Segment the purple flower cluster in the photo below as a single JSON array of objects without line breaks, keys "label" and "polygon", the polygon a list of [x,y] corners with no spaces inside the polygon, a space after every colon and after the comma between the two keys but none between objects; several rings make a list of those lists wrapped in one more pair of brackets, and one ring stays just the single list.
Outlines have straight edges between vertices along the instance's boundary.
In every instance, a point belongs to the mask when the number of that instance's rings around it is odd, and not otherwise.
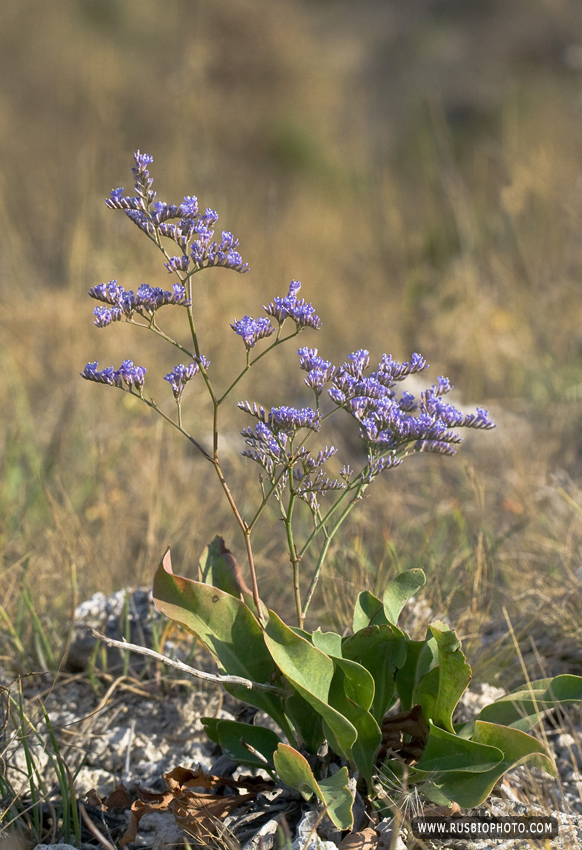
[{"label": "purple flower cluster", "polygon": [[[396,451],[409,446],[411,451],[434,452],[448,454],[455,454],[454,446],[463,440],[452,428],[467,427],[488,429],[494,427],[485,410],[479,408],[475,414],[464,414],[441,398],[453,388],[447,378],[439,377],[437,384],[421,393],[419,402],[407,391],[398,399],[393,386],[409,375],[427,369],[427,364],[419,354],[414,354],[409,362],[399,363],[385,354],[377,369],[365,377],[364,372],[369,367],[369,353],[365,350],[359,350],[350,355],[345,363],[333,372],[329,396],[335,404],[350,413],[359,423],[361,436],[368,449],[369,458],[374,461],[374,473],[398,463]],[[309,366],[309,359],[300,351],[300,357]]]},{"label": "purple flower cluster", "polygon": [[321,329],[321,320],[315,313],[314,307],[303,299],[297,298],[297,293],[301,287],[300,281],[292,281],[289,288],[287,296],[274,298],[272,302],[268,305],[264,306],[265,311],[268,315],[273,316],[281,325],[287,318],[291,318],[295,322],[297,330],[304,327],[310,327],[316,330]]},{"label": "purple flower cluster", "polygon": [[[272,303],[264,307],[266,314],[275,318],[280,327],[287,318],[291,318],[295,323],[297,332],[306,327],[317,329],[321,328],[321,322],[312,305],[307,303],[302,299],[298,299],[296,294],[302,285],[297,281],[292,281],[287,296],[274,298]],[[276,331],[269,319],[265,317],[254,318],[249,316],[245,316],[240,320],[234,320],[230,327],[241,336],[248,350],[254,347],[259,340],[270,336]],[[332,366],[326,361],[321,361],[320,371],[325,369],[325,363],[328,367]],[[317,353],[317,349],[304,349],[305,352],[313,352]],[[315,382],[317,377],[313,374],[309,378]],[[317,372],[318,380],[321,374]]]},{"label": "purple flower cluster", "polygon": [[[223,230],[220,242],[214,240],[214,227],[219,215],[209,207],[204,213],[199,213],[198,200],[195,196],[185,196],[183,202],[178,206],[161,201],[155,201],[156,193],[151,188],[153,182],[147,167],[153,162],[153,158],[138,151],[135,155],[136,167],[132,168],[135,180],[135,196],[123,196],[123,186],[113,190],[105,203],[111,209],[122,209],[141,230],[154,239],[158,233],[174,241],[182,251],[181,255],[172,257],[164,264],[169,272],[188,272],[191,264],[194,271],[211,266],[221,266],[243,273],[250,269],[236,249],[239,243],[232,233]],[[179,219],[178,223],[171,223],[170,219]]]},{"label": "purple flower cluster", "polygon": [[272,407],[269,413],[261,406],[246,401],[237,403],[239,408],[268,426],[275,435],[282,433],[292,436],[299,430],[305,428],[314,431],[318,431],[321,425],[321,413],[310,408],[297,408],[289,406]]},{"label": "purple flower cluster", "polygon": [[174,397],[177,403],[180,403],[183,391],[187,383],[199,372],[200,368],[206,369],[209,365],[209,361],[202,355],[196,355],[192,363],[186,366],[181,364],[177,365],[173,370],[164,377],[164,380],[168,381],[171,385]]},{"label": "purple flower cluster", "polygon": [[98,362],[88,363],[81,374],[84,379],[117,387],[123,389],[127,386],[130,390],[134,387],[141,392],[144,384],[146,369],[143,367],[133,365],[133,361],[129,360],[124,360],[120,368],[116,370],[112,367],[107,367],[99,372],[97,368]]},{"label": "purple flower cluster", "polygon": [[334,491],[346,489],[346,482],[328,478],[322,467],[330,458],[337,453],[337,449],[333,446],[320,451],[314,458],[309,452],[301,457],[293,472],[295,492],[315,510],[319,507],[318,496],[323,496],[329,491]]},{"label": "purple flower cluster", "polygon": [[321,416],[310,408],[276,407],[267,413],[264,408],[244,402],[239,404],[240,408],[259,420],[254,429],[247,427],[242,433],[249,448],[241,453],[263,466],[272,484],[276,483],[279,493],[287,482],[291,469],[293,476],[293,485],[296,495],[308,503],[314,511],[318,509],[318,498],[329,491],[345,489],[346,482],[329,479],[322,467],[338,450],[334,447],[327,447],[314,456],[303,445],[297,449],[292,448],[292,438],[300,429],[318,430],[321,423]]},{"label": "purple flower cluster", "polygon": [[270,336],[276,331],[267,317],[260,317],[256,319],[245,315],[242,320],[235,320],[231,323],[231,327],[236,333],[242,337],[247,349],[253,348],[259,340]]},{"label": "purple flower cluster", "polygon": [[298,352],[300,359],[300,367],[308,373],[307,378],[304,379],[304,383],[309,387],[315,391],[317,397],[320,395],[324,387],[333,377],[336,371],[330,361],[325,360],[318,355],[318,349],[303,347]]},{"label": "purple flower cluster", "polygon": [[104,283],[91,288],[88,294],[93,298],[104,303],[109,306],[95,308],[94,313],[96,317],[95,324],[99,327],[104,327],[123,318],[130,319],[135,312],[149,319],[162,306],[170,304],[182,306],[189,306],[191,302],[186,297],[185,287],[176,283],[172,288],[172,292],[144,284],[139,287],[135,293],[131,290],[127,291],[114,280]]}]

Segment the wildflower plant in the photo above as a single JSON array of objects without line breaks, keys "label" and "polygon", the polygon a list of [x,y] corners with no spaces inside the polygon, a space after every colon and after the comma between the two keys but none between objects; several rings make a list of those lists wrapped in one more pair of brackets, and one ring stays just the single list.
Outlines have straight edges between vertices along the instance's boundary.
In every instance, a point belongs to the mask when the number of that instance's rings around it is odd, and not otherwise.
[{"label": "wildflower plant", "polygon": [[[425,640],[413,641],[397,624],[404,603],[426,583],[422,570],[403,572],[388,585],[382,599],[362,590],[355,602],[352,635],[305,630],[305,621],[332,541],[350,512],[377,478],[416,453],[456,454],[461,428],[488,430],[495,426],[484,409],[464,414],[446,399],[453,386],[443,376],[417,396],[401,387],[407,378],[429,368],[420,353],[401,363],[385,353],[376,365],[365,348],[349,354],[339,366],[324,358],[316,347],[298,347],[298,365],[311,405],[268,407],[237,397],[238,408],[247,418],[242,455],[259,468],[260,497],[252,515],[244,515],[225,475],[220,456],[220,418],[223,405],[239,393],[245,375],[276,348],[323,326],[313,306],[300,296],[301,284],[293,279],[285,296],[275,296],[260,316],[234,319],[229,326],[241,340],[240,364],[225,388],[217,388],[199,333],[195,274],[216,265],[244,275],[250,269],[238,252],[239,242],[228,230],[215,237],[218,215],[213,209],[200,210],[197,197],[187,195],[179,205],[157,201],[149,169],[153,157],[135,153],[134,196],[115,188],[106,203],[109,208],[122,210],[162,254],[166,271],[176,279],[170,289],[143,285],[128,291],[115,280],[92,287],[88,295],[102,304],[94,309],[95,325],[102,329],[120,320],[146,328],[175,348],[182,360],[166,376],[177,409],[171,416],[146,393],[146,369],[126,359],[118,369],[88,363],[81,374],[86,380],[110,385],[137,397],[184,435],[212,467],[241,531],[251,589],[219,536],[207,547],[201,559],[198,582],[174,575],[168,550],[155,576],[154,597],[159,609],[194,633],[210,650],[224,673],[243,678],[245,685],[228,683],[230,693],[271,715],[282,733],[250,724],[205,717],[206,731],[234,760],[265,769],[308,797],[315,793],[339,828],[351,828],[354,793],[348,777],[357,773],[359,793],[382,799],[382,776],[402,777],[440,804],[453,800],[467,806],[483,801],[504,771],[527,760],[552,772],[553,766],[546,748],[528,733],[541,713],[559,700],[572,701],[582,698],[582,680],[571,676],[548,680],[484,710],[478,720],[459,729],[453,723],[453,712],[472,674],[454,631],[438,621],[429,626]],[[297,626],[289,627],[261,599],[253,550],[253,533],[271,501],[278,503],[290,562]],[[186,428],[184,410],[188,382],[197,381],[211,400],[212,449]],[[361,465],[355,470],[339,459],[339,448],[320,440],[331,418],[343,417],[358,433],[363,448]],[[186,345],[170,336],[161,326],[162,307],[183,309],[189,334]],[[311,515],[310,532],[299,533],[296,519],[301,504]]]}]

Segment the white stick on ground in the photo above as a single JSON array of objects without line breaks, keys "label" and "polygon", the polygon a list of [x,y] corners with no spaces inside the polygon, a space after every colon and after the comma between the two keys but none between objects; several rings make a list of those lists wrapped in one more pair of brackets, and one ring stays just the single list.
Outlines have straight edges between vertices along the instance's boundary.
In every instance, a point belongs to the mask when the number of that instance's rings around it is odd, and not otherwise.
[{"label": "white stick on ground", "polygon": [[289,692],[283,689],[273,685],[258,683],[243,677],[228,675],[222,675],[209,673],[195,669],[178,660],[171,659],[149,648],[130,643],[124,639],[120,641],[110,638],[92,629],[93,636],[110,646],[148,656],[199,679],[222,685],[238,685],[246,688],[264,691],[283,696],[289,696]]}]

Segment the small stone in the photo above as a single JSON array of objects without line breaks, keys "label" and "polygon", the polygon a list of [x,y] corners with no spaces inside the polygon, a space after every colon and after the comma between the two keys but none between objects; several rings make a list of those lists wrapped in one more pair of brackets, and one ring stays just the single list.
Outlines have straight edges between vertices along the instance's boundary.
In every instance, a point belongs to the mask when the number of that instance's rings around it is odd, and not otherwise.
[{"label": "small stone", "polygon": [[297,829],[296,838],[292,845],[292,850],[337,850],[337,845],[331,841],[323,840],[317,835],[316,826],[321,815],[315,810],[309,810],[302,818],[298,825]]},{"label": "small stone", "polygon": [[64,843],[60,843],[58,844],[38,844],[33,850],[77,850],[74,846]]}]

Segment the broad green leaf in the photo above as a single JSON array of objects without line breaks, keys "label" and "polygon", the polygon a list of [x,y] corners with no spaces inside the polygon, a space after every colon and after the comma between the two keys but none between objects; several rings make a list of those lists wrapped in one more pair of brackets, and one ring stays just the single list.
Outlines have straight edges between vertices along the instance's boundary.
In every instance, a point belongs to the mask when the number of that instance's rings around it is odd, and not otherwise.
[{"label": "broad green leaf", "polygon": [[[229,720],[220,720],[213,722],[214,718],[203,718],[206,730],[213,741],[217,739],[224,753],[233,760],[248,765],[258,767],[265,767],[265,760],[272,769],[274,769],[273,755],[281,741],[278,735],[272,730],[268,728]],[[262,759],[245,747],[243,741],[247,743],[263,757]]]},{"label": "broad green leaf", "polygon": [[342,650],[345,658],[355,661],[367,669],[372,676],[375,685],[374,698],[370,710],[376,721],[380,723],[384,715],[395,699],[395,672],[403,665],[406,658],[406,644],[409,639],[392,626],[387,624],[370,626],[360,629],[356,634],[344,639]]},{"label": "broad green leaf", "polygon": [[[329,703],[350,721],[357,731],[358,735],[351,748],[351,760],[355,765],[361,775],[371,787],[372,778],[376,755],[382,739],[382,735],[379,725],[371,714],[366,710],[370,703],[373,696],[373,681],[368,671],[353,662],[337,659],[336,664],[336,670],[330,688]],[[370,701],[366,707],[353,697],[362,692],[361,681],[354,687],[354,673],[357,668],[369,678],[371,687]]]},{"label": "broad green leaf", "polygon": [[199,577],[203,583],[222,590],[238,598],[243,597],[243,601],[253,610],[254,606],[252,593],[246,584],[239,566],[235,558],[227,548],[222,537],[217,535],[210,544],[206,546],[199,561]]},{"label": "broad green leaf", "polygon": [[406,640],[406,658],[404,663],[397,671],[395,677],[397,690],[400,701],[402,711],[409,711],[415,704],[415,689],[419,681],[432,669],[438,664],[438,653],[436,640],[429,631],[426,639],[422,641]]},{"label": "broad green leaf", "polygon": [[335,669],[333,660],[284,624],[274,612],[270,612],[270,616],[264,635],[265,643],[275,663],[289,682],[316,711],[322,718],[328,729],[328,739],[333,749],[347,760],[350,760],[351,747],[357,737],[357,732],[353,725],[341,714],[329,705],[329,692]]},{"label": "broad green leaf", "polygon": [[316,711],[310,703],[306,701],[298,691],[294,690],[292,694],[285,702],[285,712],[295,729],[299,740],[304,746],[308,752],[315,755],[323,743],[325,739],[322,723],[322,717]]},{"label": "broad green leaf", "polygon": [[556,775],[554,764],[546,748],[533,737],[520,730],[478,720],[475,725],[473,741],[499,750],[503,755],[502,760],[492,769],[484,772],[454,771],[434,775],[428,774],[439,790],[451,801],[455,801],[463,808],[471,808],[481,804],[488,797],[497,781],[509,770],[526,763],[544,770],[552,776]]},{"label": "broad green leaf", "polygon": [[352,828],[353,824],[352,808],[353,804],[353,797],[349,787],[349,777],[347,768],[343,767],[333,775],[318,782],[315,778],[308,762],[301,754],[288,745],[280,744],[274,755],[275,768],[280,778],[285,784],[301,793],[308,800],[314,793],[324,804],[328,815],[337,828],[343,831]]},{"label": "broad green leaf", "polygon": [[[261,684],[269,684],[279,677],[277,668],[265,645],[263,631],[251,610],[241,601],[228,593],[200,582],[174,575],[168,549],[154,577],[153,595],[156,607],[172,620],[181,624],[194,633],[216,658],[221,666],[228,674],[240,676]],[[237,698],[267,712],[279,725],[289,740],[293,740],[292,731],[285,717],[282,698],[274,694],[240,686],[228,686],[228,690]]]},{"label": "broad green leaf", "polygon": [[359,593],[354,609],[353,622],[353,629],[354,633],[371,624],[386,624],[387,622],[382,603],[376,596],[369,591],[366,590]]},{"label": "broad green leaf", "polygon": [[414,766],[414,772],[433,773],[439,773],[453,771],[486,772],[497,766],[503,759],[503,754],[498,748],[471,740],[467,740],[440,728],[429,721],[430,731],[428,740],[421,758]]},{"label": "broad green leaf", "polygon": [[385,615],[388,622],[397,625],[400,614],[408,599],[416,594],[421,587],[425,585],[426,581],[426,577],[424,573],[421,569],[412,569],[401,573],[392,580],[387,587],[384,593],[383,600],[383,606]]},{"label": "broad green leaf", "polygon": [[210,740],[219,745],[219,737],[218,733],[217,726],[220,721],[220,718],[208,717],[201,717],[200,719],[204,726],[206,734]]},{"label": "broad green leaf", "polygon": [[471,670],[461,650],[461,644],[454,631],[438,621],[428,626],[437,644],[438,666],[430,670],[416,685],[413,695],[414,703],[418,703],[423,707],[423,716],[453,733],[452,714],[460,698],[466,689],[471,677]]},{"label": "broad green leaf", "polygon": [[352,660],[340,658],[334,658],[335,667],[341,669],[344,674],[344,684],[346,695],[349,699],[361,706],[368,711],[373,702],[375,691],[375,686],[373,677],[365,667]]},{"label": "broad green leaf", "polygon": [[333,632],[322,632],[320,628],[319,628],[312,633],[311,637],[313,645],[328,655],[334,657],[342,658],[342,639],[340,635]]},{"label": "broad green leaf", "polygon": [[505,696],[483,708],[479,715],[478,719],[516,728],[526,732],[533,728],[539,720],[542,713],[560,704],[567,704],[578,703],[582,701],[582,677],[568,674],[531,682],[530,687],[525,687]]}]

